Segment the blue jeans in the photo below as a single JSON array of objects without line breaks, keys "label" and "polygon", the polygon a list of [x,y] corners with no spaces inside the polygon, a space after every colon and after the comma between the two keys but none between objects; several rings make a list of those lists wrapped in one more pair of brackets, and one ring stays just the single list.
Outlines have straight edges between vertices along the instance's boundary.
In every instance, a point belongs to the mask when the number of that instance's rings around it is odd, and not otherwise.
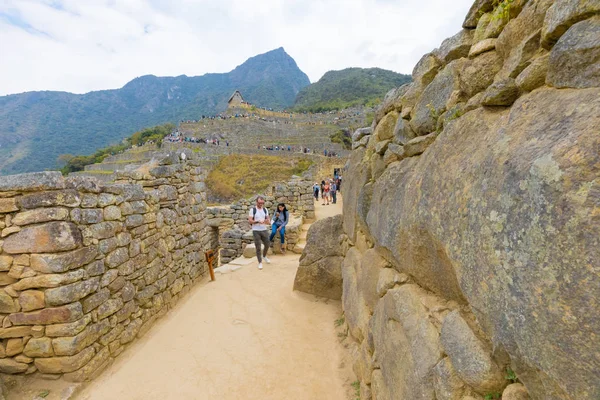
[{"label": "blue jeans", "polygon": [[[285,230],[285,226],[282,226],[280,230],[280,243],[283,244],[284,242]],[[275,235],[278,227],[274,224],[272,226],[272,230],[269,241],[273,241]]]}]

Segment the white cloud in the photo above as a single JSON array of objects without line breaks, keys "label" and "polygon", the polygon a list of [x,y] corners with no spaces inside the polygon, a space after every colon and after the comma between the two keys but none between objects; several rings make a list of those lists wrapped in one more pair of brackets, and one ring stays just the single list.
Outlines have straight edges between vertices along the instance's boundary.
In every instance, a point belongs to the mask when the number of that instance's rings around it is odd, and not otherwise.
[{"label": "white cloud", "polygon": [[457,32],[473,0],[320,0],[4,0],[0,0],[0,95],[35,90],[58,90],[81,93],[93,90],[118,88],[137,76],[152,74],[159,76],[200,75],[210,72],[228,72],[251,56],[283,46],[314,83],[328,70],[350,67],[379,67],[409,74],[421,55],[438,46],[443,39]]}]

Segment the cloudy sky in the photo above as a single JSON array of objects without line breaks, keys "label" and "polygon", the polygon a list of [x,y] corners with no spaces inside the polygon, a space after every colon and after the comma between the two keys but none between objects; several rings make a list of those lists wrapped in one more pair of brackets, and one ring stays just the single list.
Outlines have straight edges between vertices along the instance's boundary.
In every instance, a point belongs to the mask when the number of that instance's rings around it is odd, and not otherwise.
[{"label": "cloudy sky", "polygon": [[409,74],[421,55],[438,46],[443,39],[457,32],[473,0],[105,0],[0,0],[0,95],[36,90],[59,90],[77,93],[121,87],[135,77],[150,74],[159,76],[200,75],[209,72],[228,72],[252,56],[283,46],[314,83],[327,71],[353,67],[379,67]]}]

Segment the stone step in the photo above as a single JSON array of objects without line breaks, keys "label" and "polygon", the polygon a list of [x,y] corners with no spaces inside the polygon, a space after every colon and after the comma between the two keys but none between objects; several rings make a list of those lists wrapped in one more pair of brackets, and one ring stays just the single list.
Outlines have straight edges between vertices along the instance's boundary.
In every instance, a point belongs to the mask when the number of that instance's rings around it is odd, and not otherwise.
[{"label": "stone step", "polygon": [[302,254],[303,251],[305,247],[306,242],[298,242],[294,247],[292,251],[296,254]]},{"label": "stone step", "polygon": [[313,224],[309,223],[303,223],[301,227],[302,231],[308,231],[310,227]]}]

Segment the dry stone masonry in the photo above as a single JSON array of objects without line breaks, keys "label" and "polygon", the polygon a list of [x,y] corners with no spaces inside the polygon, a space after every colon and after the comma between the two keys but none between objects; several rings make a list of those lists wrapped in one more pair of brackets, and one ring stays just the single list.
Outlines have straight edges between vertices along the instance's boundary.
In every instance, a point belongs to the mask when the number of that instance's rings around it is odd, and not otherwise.
[{"label": "dry stone masonry", "polygon": [[94,179],[79,177],[63,178],[57,171],[0,177],[1,248],[0,261],[0,372],[10,374],[37,374],[45,378],[62,377],[73,382],[90,379],[121,353],[127,345],[142,335],[184,295],[208,271],[203,251],[218,248],[218,237],[205,222],[206,195],[203,182],[203,171],[192,163],[156,166],[147,172],[122,173],[115,184],[101,184]]},{"label": "dry stone masonry", "polygon": [[377,111],[372,127],[357,130],[344,185],[344,229],[347,239],[342,266],[344,315],[354,344],[354,369],[361,382],[361,399],[480,400],[502,394],[502,399],[583,400],[600,398],[600,205],[600,2],[596,0],[514,0],[503,10],[495,0],[476,0],[467,16],[461,31],[419,61],[413,72],[413,83],[390,91]]}]

